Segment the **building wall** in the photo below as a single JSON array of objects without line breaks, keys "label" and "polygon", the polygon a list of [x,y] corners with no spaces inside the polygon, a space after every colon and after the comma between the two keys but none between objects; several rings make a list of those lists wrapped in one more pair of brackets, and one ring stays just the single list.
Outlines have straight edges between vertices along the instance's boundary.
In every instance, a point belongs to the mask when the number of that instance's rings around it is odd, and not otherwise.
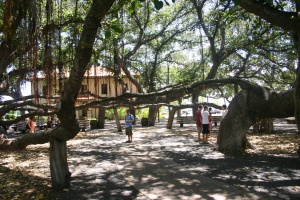
[{"label": "building wall", "polygon": [[[116,91],[116,86],[115,79],[112,77],[107,77],[93,78],[89,77],[91,78],[84,78],[82,85],[86,85],[87,86],[87,90],[93,93],[102,97],[115,97],[121,94],[122,94],[122,89],[121,85],[117,83],[117,89]],[[129,91],[132,93],[137,93],[138,91],[137,87],[133,84],[130,82],[128,78],[123,78],[123,80],[128,86]],[[104,94],[102,90],[102,86],[103,84],[107,84],[107,94]]]},{"label": "building wall", "polygon": [[[122,94],[122,86],[119,84],[117,84],[117,92],[115,88],[116,86],[115,79],[112,77],[85,77],[82,83],[82,90],[83,92],[86,88],[86,91],[90,91],[90,92],[102,97],[115,97],[121,94]],[[96,108],[90,108],[84,111],[80,110],[76,111],[76,114],[77,118],[87,117],[96,118],[98,117],[98,109]],[[127,77],[123,77],[123,81],[128,84],[128,90],[132,93],[137,93],[138,91],[137,87],[133,84],[131,83]],[[39,94],[43,94],[43,89],[45,85],[46,87],[46,80],[41,78],[42,79],[37,79],[37,83],[38,91]],[[78,105],[88,102],[94,99],[95,98],[89,97],[82,99],[79,95],[78,101],[75,103]],[[55,95],[55,91],[58,91],[59,84],[58,80],[55,81],[57,82],[52,84],[52,95]],[[107,94],[103,94],[102,88],[102,84],[107,84]],[[39,103],[49,103],[44,99],[38,99]],[[31,84],[32,89],[31,90],[33,94],[34,88],[34,84]],[[56,86],[56,88],[53,87]]]}]

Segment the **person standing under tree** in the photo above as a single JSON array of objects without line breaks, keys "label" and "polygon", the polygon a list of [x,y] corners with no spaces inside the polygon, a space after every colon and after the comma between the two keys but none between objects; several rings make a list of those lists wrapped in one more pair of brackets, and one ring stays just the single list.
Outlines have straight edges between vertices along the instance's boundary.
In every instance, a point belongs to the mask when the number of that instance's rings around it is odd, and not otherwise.
[{"label": "person standing under tree", "polygon": [[128,141],[127,139],[126,143],[131,143],[132,141],[132,137],[133,133],[132,131],[134,120],[134,116],[129,112],[131,111],[127,110],[127,115],[125,116],[126,130],[126,134],[128,137]]},{"label": "person standing under tree", "polygon": [[29,130],[29,133],[34,133],[35,131],[35,126],[34,117],[30,117],[28,123],[27,121],[27,126]]},{"label": "person standing under tree", "polygon": [[204,106],[204,111],[201,113],[202,117],[202,121],[203,131],[202,129],[203,137],[203,142],[204,144],[208,144],[208,136],[210,132],[209,129],[209,122],[211,121],[211,117],[208,111],[208,106]]},{"label": "person standing under tree", "polygon": [[198,109],[196,112],[196,124],[198,132],[198,140],[196,141],[200,142],[201,140],[202,124],[202,114],[201,116],[202,109],[202,105],[200,105],[199,104]]},{"label": "person standing under tree", "polygon": [[222,120],[224,118],[227,112],[227,107],[225,103],[224,106],[223,104],[221,108],[222,110]]}]

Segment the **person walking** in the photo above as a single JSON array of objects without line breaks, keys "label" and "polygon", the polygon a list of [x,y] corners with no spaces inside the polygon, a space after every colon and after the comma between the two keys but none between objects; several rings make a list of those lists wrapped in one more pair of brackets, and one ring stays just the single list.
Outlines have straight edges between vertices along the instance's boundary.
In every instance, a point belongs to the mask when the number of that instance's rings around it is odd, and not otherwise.
[{"label": "person walking", "polygon": [[198,109],[196,112],[196,124],[198,132],[198,140],[196,141],[200,142],[201,140],[202,124],[202,114],[201,116],[202,109],[202,105],[200,105],[199,104]]},{"label": "person walking", "polygon": [[126,130],[126,134],[128,137],[128,141],[127,139],[126,143],[131,143],[132,141],[132,137],[133,133],[132,130],[134,121],[134,117],[130,112],[130,110],[127,110],[127,115],[125,116]]},{"label": "person walking", "polygon": [[204,109],[202,113],[201,112],[202,118],[202,125],[203,131],[202,129],[203,137],[203,142],[204,144],[208,144],[208,136],[210,132],[209,129],[209,122],[211,121],[211,117],[208,111],[208,106],[204,106]]}]

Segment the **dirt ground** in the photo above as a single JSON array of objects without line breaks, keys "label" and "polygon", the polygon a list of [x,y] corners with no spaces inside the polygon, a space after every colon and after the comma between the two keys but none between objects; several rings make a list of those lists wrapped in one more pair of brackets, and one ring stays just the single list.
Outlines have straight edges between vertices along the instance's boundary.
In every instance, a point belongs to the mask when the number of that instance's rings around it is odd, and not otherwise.
[{"label": "dirt ground", "polygon": [[[68,156],[69,168],[72,174],[71,188],[63,191],[52,191],[51,184],[48,155],[49,144],[39,145],[31,145],[25,150],[18,152],[0,152],[0,199],[88,199],[149,199],[125,181],[115,165],[116,153],[115,145],[127,139],[123,134],[117,132],[113,122],[109,122],[105,130],[93,130],[86,132],[80,132],[77,137],[68,142]],[[286,123],[282,120],[275,120],[275,132],[271,134],[252,134],[249,129],[248,139],[257,148],[249,150],[240,156],[235,157],[216,154],[215,145],[218,129],[214,127],[209,147],[206,151],[195,146],[184,149],[163,150],[164,155],[170,158],[178,164],[192,172],[200,173],[206,176],[223,182],[227,184],[235,185],[247,190],[253,190],[263,193],[272,193],[272,196],[282,199],[300,199],[300,162],[297,156],[297,152],[300,139],[295,125]],[[182,129],[178,124],[174,124],[173,130],[162,131],[157,139],[162,143],[168,140],[174,141],[187,137],[196,137],[196,131],[194,125],[185,125]],[[165,129],[165,122],[161,122],[154,127],[142,127],[138,125],[134,128],[143,134]]]}]

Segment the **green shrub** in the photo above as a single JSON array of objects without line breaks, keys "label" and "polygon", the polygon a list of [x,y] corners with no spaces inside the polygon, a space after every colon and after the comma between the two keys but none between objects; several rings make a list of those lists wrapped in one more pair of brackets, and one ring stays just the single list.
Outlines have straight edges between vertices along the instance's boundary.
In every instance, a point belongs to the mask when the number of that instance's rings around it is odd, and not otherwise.
[{"label": "green shrub", "polygon": [[[119,108],[117,109],[118,115],[120,120],[125,119],[126,111],[128,108],[121,107],[123,108]],[[114,114],[114,110],[112,109],[107,109],[105,112],[105,116],[108,120],[112,120],[115,119]]]},{"label": "green shrub", "polygon": [[114,110],[112,109],[106,109],[105,111],[105,115],[106,119],[111,120],[115,119],[114,118]]},{"label": "green shrub", "polygon": [[136,117],[137,119],[148,118],[149,112],[149,108],[142,108],[144,109],[140,109],[136,111]]},{"label": "green shrub", "polygon": [[121,108],[117,110],[119,111],[118,112],[119,118],[120,120],[125,119],[126,113],[127,115],[126,110],[129,108]]}]

